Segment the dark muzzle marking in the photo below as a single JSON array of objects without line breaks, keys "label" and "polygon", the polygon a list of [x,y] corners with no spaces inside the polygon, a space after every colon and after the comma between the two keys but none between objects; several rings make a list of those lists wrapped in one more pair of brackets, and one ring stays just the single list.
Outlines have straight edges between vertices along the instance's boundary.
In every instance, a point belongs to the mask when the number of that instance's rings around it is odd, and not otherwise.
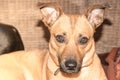
[{"label": "dark muzzle marking", "polygon": [[73,59],[68,59],[70,60],[67,60],[62,63],[61,62],[60,69],[60,70],[66,73],[76,73],[80,71],[80,67],[77,62],[77,61]]}]

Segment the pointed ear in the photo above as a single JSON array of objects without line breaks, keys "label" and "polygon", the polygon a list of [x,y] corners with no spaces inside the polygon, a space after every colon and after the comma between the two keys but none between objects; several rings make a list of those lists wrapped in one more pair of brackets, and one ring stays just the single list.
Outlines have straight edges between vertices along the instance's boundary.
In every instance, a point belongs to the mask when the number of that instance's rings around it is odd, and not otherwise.
[{"label": "pointed ear", "polygon": [[39,3],[39,7],[42,15],[42,21],[43,21],[45,25],[49,27],[53,25],[58,18],[59,18],[62,13],[61,7],[59,6],[55,3]]},{"label": "pointed ear", "polygon": [[88,20],[90,23],[94,28],[95,29],[101,25],[104,20],[104,16],[105,8],[107,7],[100,5],[95,5],[91,6],[87,9],[86,16]]}]

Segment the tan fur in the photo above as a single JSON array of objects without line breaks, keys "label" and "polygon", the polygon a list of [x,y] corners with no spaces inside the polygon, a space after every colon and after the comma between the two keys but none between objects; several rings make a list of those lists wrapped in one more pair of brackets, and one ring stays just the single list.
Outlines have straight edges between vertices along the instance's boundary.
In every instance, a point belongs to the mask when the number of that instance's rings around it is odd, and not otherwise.
[{"label": "tan fur", "polygon": [[[49,50],[45,49],[41,49],[29,51],[20,51],[8,54],[2,55],[0,57],[0,80],[107,80],[106,76],[103,69],[100,61],[95,51],[95,45],[93,37],[94,33],[94,27],[89,21],[86,17],[85,15],[67,15],[63,13],[60,15],[55,15],[56,13],[58,14],[60,12],[54,11],[56,9],[52,9],[52,12],[47,12],[48,9],[44,9],[43,19],[44,23],[48,26],[51,36],[49,44]],[[80,71],[76,72],[68,73],[69,72],[64,72],[60,69],[60,65],[67,59],[75,59],[77,62],[77,66],[78,64],[81,68]],[[89,40],[86,44],[82,45],[78,42],[79,39],[81,35],[87,37]],[[63,43],[59,43],[55,38],[56,35],[64,35],[65,39],[65,42]],[[47,20],[47,16],[50,15],[48,18],[49,21],[45,21]],[[54,15],[53,15],[51,14],[53,13]],[[44,15],[45,13],[45,17]]]}]

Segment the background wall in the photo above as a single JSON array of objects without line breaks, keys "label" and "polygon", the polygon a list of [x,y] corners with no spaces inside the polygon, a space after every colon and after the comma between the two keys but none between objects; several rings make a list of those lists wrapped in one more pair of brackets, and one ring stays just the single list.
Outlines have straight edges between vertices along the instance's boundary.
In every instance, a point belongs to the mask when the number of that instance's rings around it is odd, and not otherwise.
[{"label": "background wall", "polygon": [[47,32],[47,34],[50,33],[46,30],[44,30],[44,29],[40,23],[40,14],[39,9],[37,6],[38,2],[56,2],[60,4],[62,6],[65,13],[76,14],[83,13],[86,7],[92,4],[96,4],[100,3],[101,4],[108,3],[111,7],[111,8],[106,10],[106,14],[104,23],[101,27],[96,30],[95,37],[96,43],[97,53],[106,53],[108,52],[114,47],[120,46],[120,7],[120,0],[0,0],[0,23],[12,25],[16,27],[19,31],[20,33],[25,46],[25,49],[28,50],[43,47],[47,48],[48,46],[48,41],[45,39],[50,35],[46,35]]}]

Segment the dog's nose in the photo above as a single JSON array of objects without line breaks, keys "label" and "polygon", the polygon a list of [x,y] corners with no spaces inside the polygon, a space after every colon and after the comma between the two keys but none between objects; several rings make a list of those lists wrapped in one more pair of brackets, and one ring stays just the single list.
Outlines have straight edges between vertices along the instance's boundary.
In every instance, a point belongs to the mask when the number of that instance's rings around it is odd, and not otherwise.
[{"label": "dog's nose", "polygon": [[66,68],[69,70],[75,70],[75,69],[77,66],[77,62],[74,60],[67,60],[65,63]]}]

